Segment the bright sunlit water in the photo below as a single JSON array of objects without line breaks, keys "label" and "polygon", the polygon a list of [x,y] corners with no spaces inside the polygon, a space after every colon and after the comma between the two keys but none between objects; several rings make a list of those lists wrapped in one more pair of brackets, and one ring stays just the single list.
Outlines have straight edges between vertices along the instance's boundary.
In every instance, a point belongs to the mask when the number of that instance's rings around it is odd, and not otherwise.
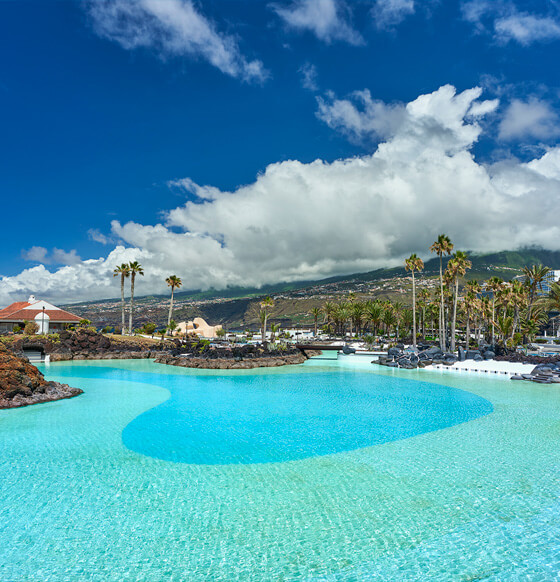
[{"label": "bright sunlit water", "polygon": [[352,355],[333,362],[316,360],[297,367],[231,372],[188,370],[141,361],[70,362],[53,364],[44,369],[48,377],[85,389],[84,396],[0,413],[0,581],[109,580],[275,580],[344,581],[371,580],[555,580],[560,570],[560,388],[465,374],[380,369]]}]

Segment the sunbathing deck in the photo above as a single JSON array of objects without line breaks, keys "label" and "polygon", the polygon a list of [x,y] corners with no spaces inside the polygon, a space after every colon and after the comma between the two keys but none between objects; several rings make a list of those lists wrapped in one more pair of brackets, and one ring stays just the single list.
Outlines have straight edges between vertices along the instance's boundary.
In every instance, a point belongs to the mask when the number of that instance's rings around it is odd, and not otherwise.
[{"label": "sunbathing deck", "polygon": [[462,362],[457,362],[450,366],[440,365],[442,364],[426,366],[425,370],[435,370],[448,371],[452,373],[461,372],[491,374],[503,374],[511,376],[518,374],[525,374],[530,373],[536,365],[511,362],[490,360],[478,362],[471,360],[467,360]]}]

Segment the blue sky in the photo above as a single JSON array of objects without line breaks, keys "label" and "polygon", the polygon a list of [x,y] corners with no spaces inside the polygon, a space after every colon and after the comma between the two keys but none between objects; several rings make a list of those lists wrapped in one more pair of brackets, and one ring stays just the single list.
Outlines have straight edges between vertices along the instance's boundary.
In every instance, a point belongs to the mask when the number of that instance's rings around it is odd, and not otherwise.
[{"label": "blue sky", "polygon": [[[165,268],[191,280],[194,287],[312,278],[372,268],[400,260],[406,252],[425,251],[426,242],[444,229],[462,246],[482,251],[523,244],[556,245],[557,231],[532,214],[536,201],[546,205],[560,197],[560,88],[557,75],[560,52],[560,9],[554,0],[528,1],[306,0],[266,1],[113,0],[96,2],[0,2],[0,104],[3,111],[0,185],[5,216],[0,259],[0,299],[18,297],[34,286],[50,297],[68,300],[115,295],[112,285],[96,285],[115,259],[139,258],[154,266],[152,279],[145,277],[145,291],[158,291]],[[447,197],[430,200],[434,210],[416,235],[418,249],[397,230],[410,231],[406,216],[399,222],[393,217],[402,204],[424,205],[436,174],[433,155],[419,160],[423,142],[453,133],[453,144],[438,141],[439,168],[448,168],[437,184],[450,180]],[[483,195],[498,214],[505,208],[519,228],[490,237],[485,233],[496,226],[473,214],[468,230],[445,219],[460,201],[492,188]],[[362,226],[353,209],[340,215],[339,230],[331,209],[346,200],[372,214]],[[340,244],[321,253],[298,254],[302,245],[321,248],[324,237],[334,229]],[[456,89],[431,100],[428,108],[405,105],[450,85]],[[466,94],[469,106],[456,108],[456,96],[477,86],[480,94]],[[373,232],[356,239],[343,233],[370,225]],[[371,177],[351,173],[360,165],[371,165]],[[414,159],[402,159],[403,149],[415,151]],[[486,104],[475,116],[470,103]],[[317,221],[332,226],[330,231],[317,230]],[[400,195],[396,210],[386,206]],[[307,220],[292,221],[290,211]],[[262,249],[262,253],[245,251],[250,246]],[[309,164],[320,159],[322,169]]]}]

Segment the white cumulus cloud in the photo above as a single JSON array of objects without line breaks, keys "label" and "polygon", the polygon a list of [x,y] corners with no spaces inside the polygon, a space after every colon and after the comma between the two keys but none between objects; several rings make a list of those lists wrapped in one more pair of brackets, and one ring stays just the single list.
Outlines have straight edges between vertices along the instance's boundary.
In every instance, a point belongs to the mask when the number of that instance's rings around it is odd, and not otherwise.
[{"label": "white cumulus cloud", "polygon": [[177,57],[188,56],[204,59],[224,73],[248,81],[263,81],[268,75],[260,60],[248,60],[241,52],[236,38],[218,31],[216,26],[197,9],[191,0],[95,0],[88,5],[94,28],[98,35],[116,42],[126,49],[130,50],[142,47],[156,50],[162,57]]},{"label": "white cumulus cloud", "polygon": [[549,102],[533,97],[525,101],[517,99],[512,100],[505,112],[504,116],[499,125],[499,137],[506,140],[517,139],[536,138],[542,140],[546,140],[560,136],[560,118]]},{"label": "white cumulus cloud", "polygon": [[44,247],[38,246],[34,246],[29,249],[22,251],[22,257],[26,260],[33,262],[37,262],[48,265],[52,264],[63,265],[75,265],[81,262],[81,258],[77,255],[77,251],[74,249],[67,251],[54,247],[51,253]]},{"label": "white cumulus cloud", "polygon": [[310,31],[319,39],[327,43],[335,41],[343,41],[353,45],[362,45],[364,41],[360,33],[353,28],[350,22],[350,11],[348,5],[342,0],[294,0],[290,5],[273,4],[272,8],[288,27],[300,31]]},{"label": "white cumulus cloud", "polygon": [[309,164],[293,160],[272,164],[251,183],[227,192],[211,186],[198,186],[191,179],[175,180],[172,187],[188,190],[190,200],[167,212],[163,222],[153,225],[113,222],[111,234],[122,242],[106,257],[81,262],[50,272],[42,265],[0,280],[0,305],[34,294],[55,301],[65,301],[118,296],[118,281],[112,277],[112,269],[120,263],[138,259],[147,273],[138,279],[138,294],[166,292],[165,278],[173,273],[183,278],[183,289],[253,285],[320,278],[398,264],[413,251],[427,259],[429,246],[440,232],[448,233],[459,250],[492,251],[531,245],[560,250],[560,225],[556,217],[560,196],[560,148],[550,148],[544,155],[525,164],[511,158],[492,165],[481,165],[470,150],[481,134],[480,117],[493,109],[489,103],[481,100],[481,88],[458,92],[448,84],[403,106],[402,118],[371,154],[328,162],[317,160]]}]

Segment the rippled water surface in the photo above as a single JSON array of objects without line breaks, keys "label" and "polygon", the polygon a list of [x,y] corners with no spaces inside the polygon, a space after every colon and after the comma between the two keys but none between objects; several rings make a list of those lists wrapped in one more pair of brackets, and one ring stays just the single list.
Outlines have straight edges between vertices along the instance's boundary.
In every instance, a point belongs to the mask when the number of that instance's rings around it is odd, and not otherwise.
[{"label": "rippled water surface", "polygon": [[311,361],[303,366],[255,371],[191,371],[140,361],[54,363],[44,370],[47,376],[85,389],[85,394],[75,399],[0,412],[0,580],[318,580],[555,580],[560,572],[560,388],[468,375],[382,370],[354,356],[333,362]]}]

